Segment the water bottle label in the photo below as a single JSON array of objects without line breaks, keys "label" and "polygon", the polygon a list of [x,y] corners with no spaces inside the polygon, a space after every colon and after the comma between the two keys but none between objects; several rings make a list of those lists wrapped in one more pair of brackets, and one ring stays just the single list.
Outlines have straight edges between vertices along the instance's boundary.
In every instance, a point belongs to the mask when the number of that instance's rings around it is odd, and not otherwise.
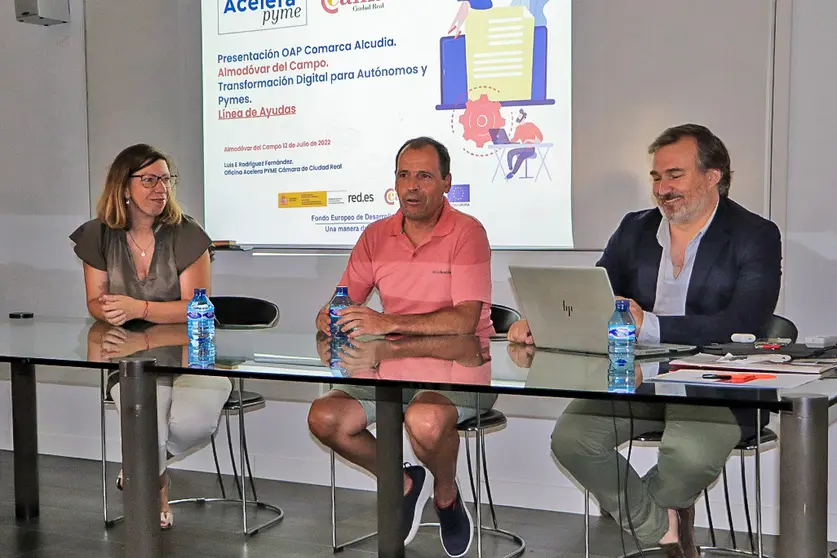
[{"label": "water bottle label", "polygon": [[331,318],[339,318],[339,311],[346,307],[344,306],[331,306],[329,309],[329,314]]},{"label": "water bottle label", "polygon": [[212,320],[214,320],[215,316],[214,309],[206,312],[202,315],[207,319]]},{"label": "water bottle label", "polygon": [[201,315],[199,311],[193,310],[188,310],[187,313],[187,318],[190,319],[194,320],[199,319]]},{"label": "water bottle label", "polygon": [[635,336],[635,325],[629,325],[613,325],[609,327],[608,332],[608,336],[612,339],[629,339]]}]

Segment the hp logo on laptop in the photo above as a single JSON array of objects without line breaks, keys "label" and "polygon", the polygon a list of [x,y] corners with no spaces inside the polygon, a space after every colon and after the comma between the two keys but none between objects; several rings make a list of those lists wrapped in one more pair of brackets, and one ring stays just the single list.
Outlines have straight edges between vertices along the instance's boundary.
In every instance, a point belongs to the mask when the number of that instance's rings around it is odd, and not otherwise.
[{"label": "hp logo on laptop", "polygon": [[573,309],[572,305],[567,305],[566,301],[562,299],[562,303],[563,311],[567,313],[568,317],[571,317]]}]

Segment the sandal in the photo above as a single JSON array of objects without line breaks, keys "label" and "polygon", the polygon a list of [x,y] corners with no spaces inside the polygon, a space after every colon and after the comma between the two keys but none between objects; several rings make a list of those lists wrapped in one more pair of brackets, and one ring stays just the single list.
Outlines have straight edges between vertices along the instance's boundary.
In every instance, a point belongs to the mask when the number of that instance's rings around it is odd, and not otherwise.
[{"label": "sandal", "polygon": [[[161,530],[168,530],[172,528],[174,523],[173,512],[170,510],[166,511],[160,511],[160,526]],[[120,470],[116,480],[116,486],[118,490],[123,491],[123,471]],[[167,481],[168,485],[170,485],[170,481],[168,478]]]},{"label": "sandal", "polygon": [[170,510],[166,511],[160,511],[160,527],[163,531],[171,529],[173,526],[174,521],[173,516],[173,512]]},{"label": "sandal", "polygon": [[[161,510],[160,515],[160,526],[161,530],[165,531],[170,529],[173,527],[174,521],[173,513],[171,509],[165,511]],[[167,492],[171,489],[171,477],[166,473],[165,485]]]}]

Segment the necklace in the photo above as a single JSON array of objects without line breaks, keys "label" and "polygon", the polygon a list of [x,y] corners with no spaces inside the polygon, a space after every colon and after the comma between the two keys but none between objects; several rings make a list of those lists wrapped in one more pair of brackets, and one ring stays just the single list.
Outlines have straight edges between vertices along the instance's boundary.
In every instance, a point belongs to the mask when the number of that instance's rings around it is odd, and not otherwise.
[{"label": "necklace", "polygon": [[132,234],[131,234],[129,230],[127,233],[130,238],[134,244],[140,251],[142,257],[146,257],[146,250],[153,244],[155,239],[154,239],[152,234],[152,239],[150,243],[144,248],[141,247],[134,238]]}]

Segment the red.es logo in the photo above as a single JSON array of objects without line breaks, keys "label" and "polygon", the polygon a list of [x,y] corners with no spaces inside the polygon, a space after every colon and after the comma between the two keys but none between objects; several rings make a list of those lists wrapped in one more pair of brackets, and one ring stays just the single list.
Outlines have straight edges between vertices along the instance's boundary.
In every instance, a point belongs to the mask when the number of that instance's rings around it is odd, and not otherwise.
[{"label": "red.es logo", "polygon": [[382,8],[384,4],[383,0],[321,0],[322,7],[328,14],[336,14],[340,8],[351,6],[352,11],[364,11]]},{"label": "red.es logo", "polygon": [[397,199],[397,195],[394,189],[390,188],[390,189],[386,190],[384,198],[385,200],[388,205],[394,205]]}]

